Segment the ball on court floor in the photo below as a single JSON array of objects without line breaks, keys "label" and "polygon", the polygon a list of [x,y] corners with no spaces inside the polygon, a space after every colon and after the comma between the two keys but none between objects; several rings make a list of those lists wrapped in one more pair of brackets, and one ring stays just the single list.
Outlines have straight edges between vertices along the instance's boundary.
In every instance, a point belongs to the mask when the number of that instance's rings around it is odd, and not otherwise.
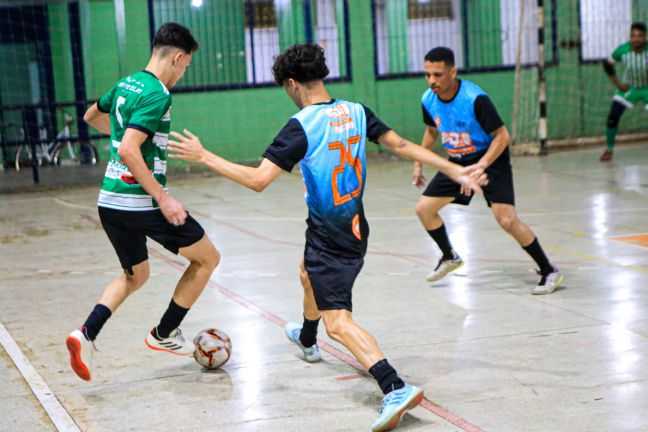
[{"label": "ball on court floor", "polygon": [[194,352],[194,357],[197,363],[207,369],[215,369],[221,366],[227,362],[231,356],[232,348],[231,340],[227,334],[221,330],[211,328],[200,331],[194,339],[194,344],[196,348]]}]

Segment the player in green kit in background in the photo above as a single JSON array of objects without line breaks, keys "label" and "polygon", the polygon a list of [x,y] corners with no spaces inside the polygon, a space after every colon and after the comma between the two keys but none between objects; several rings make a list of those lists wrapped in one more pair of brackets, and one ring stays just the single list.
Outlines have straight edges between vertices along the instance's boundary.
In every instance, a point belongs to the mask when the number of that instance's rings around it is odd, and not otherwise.
[{"label": "player in green kit in background", "polygon": [[[603,64],[604,70],[618,90],[613,99],[607,122],[606,132],[607,148],[600,157],[600,161],[608,161],[612,159],[615,142],[619,121],[626,108],[632,108],[636,102],[643,102],[648,110],[648,48],[646,42],[646,25],[640,22],[632,23],[629,41],[618,46],[611,55],[609,59],[604,60]],[[624,66],[624,72],[621,80],[617,77],[614,66],[615,62],[622,62]]]},{"label": "player in green kit in background", "polygon": [[178,283],[168,308],[155,328],[146,335],[145,342],[150,349],[186,356],[193,354],[193,343],[184,339],[178,327],[190,308],[201,294],[220,258],[217,251],[201,227],[167,191],[166,184],[167,145],[171,116],[171,96],[169,91],[183,76],[198,45],[188,29],[176,23],[168,23],[161,26],[154,37],[152,55],[145,69],[121,79],[86,112],[84,120],[98,130],[111,135],[111,152],[98,200],[98,210],[102,225],[116,252],[124,273],[107,286],[82,327],[70,333],[66,340],[72,369],[82,379],[91,380],[90,360],[94,341],[104,324],[125,299],[143,285],[149,277],[149,267],[146,237],[153,239],[170,251],[188,259],[190,264]]}]

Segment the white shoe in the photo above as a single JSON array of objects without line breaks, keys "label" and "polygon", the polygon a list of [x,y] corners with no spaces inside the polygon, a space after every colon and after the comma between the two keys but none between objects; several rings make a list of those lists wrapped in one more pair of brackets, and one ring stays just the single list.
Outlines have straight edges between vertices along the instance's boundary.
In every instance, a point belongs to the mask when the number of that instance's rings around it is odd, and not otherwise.
[{"label": "white shoe", "polygon": [[150,332],[148,333],[145,339],[145,343],[150,349],[167,352],[175,355],[184,356],[194,355],[195,347],[192,341],[186,341],[182,334],[181,330],[178,328],[171,332],[168,338],[160,338],[157,334],[156,327]]},{"label": "white shoe", "polygon": [[96,349],[93,342],[89,341],[81,331],[77,329],[69,334],[66,339],[66,343],[70,356],[70,365],[74,372],[82,379],[87,381],[91,381],[91,366],[93,354]]},{"label": "white shoe", "polygon": [[405,412],[417,406],[423,399],[424,395],[421,389],[407,383],[403,388],[391,392],[384,396],[380,412],[379,418],[372,423],[372,432],[388,431],[393,429],[397,426]]},{"label": "white shoe", "polygon": [[442,257],[439,261],[436,267],[425,279],[429,282],[434,282],[439,280],[446,276],[449,273],[461,267],[464,263],[458,254],[454,253],[454,257],[451,259],[444,258]]},{"label": "white shoe", "polygon": [[284,328],[287,338],[301,349],[304,354],[304,358],[306,362],[313,363],[321,361],[321,356],[319,348],[316,343],[310,347],[305,347],[301,342],[299,337],[301,332],[302,326],[294,322],[288,322]]},{"label": "white shoe", "polygon": [[559,271],[557,267],[554,267],[552,272],[546,275],[542,275],[539,271],[538,273],[541,277],[541,279],[537,285],[532,289],[532,294],[537,295],[542,295],[549,294],[555,291],[560,284],[564,278],[563,274]]}]

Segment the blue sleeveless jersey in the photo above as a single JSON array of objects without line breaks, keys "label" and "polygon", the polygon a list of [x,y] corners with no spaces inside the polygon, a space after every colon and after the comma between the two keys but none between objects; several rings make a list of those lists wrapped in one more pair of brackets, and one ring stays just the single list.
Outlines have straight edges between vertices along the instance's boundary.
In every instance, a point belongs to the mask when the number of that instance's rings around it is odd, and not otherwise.
[{"label": "blue sleeveless jersey", "polygon": [[355,256],[362,255],[366,252],[369,229],[364,213],[362,202],[366,176],[366,150],[367,120],[364,108],[361,104],[342,100],[337,100],[330,104],[318,104],[308,106],[292,117],[300,123],[306,134],[308,145],[305,157],[299,162],[306,190],[305,198],[309,210],[307,240],[312,246],[337,253],[343,256]]},{"label": "blue sleeveless jersey", "polygon": [[423,94],[422,101],[423,106],[434,121],[437,129],[441,135],[443,145],[451,157],[461,157],[487,150],[493,140],[493,135],[485,132],[477,120],[474,107],[477,97],[487,95],[480,87],[469,81],[461,80],[459,89],[455,97],[450,101],[444,103],[430,88]]}]

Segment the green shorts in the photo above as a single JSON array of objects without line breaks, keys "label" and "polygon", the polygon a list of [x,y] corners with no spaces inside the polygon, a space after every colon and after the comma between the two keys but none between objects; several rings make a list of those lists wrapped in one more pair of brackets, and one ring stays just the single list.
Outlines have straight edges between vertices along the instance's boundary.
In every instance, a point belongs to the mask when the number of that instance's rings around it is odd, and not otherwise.
[{"label": "green shorts", "polygon": [[613,100],[623,104],[627,108],[632,108],[636,102],[643,102],[646,106],[646,110],[648,110],[648,87],[644,87],[636,88],[631,87],[627,92],[617,91],[613,98]]}]

